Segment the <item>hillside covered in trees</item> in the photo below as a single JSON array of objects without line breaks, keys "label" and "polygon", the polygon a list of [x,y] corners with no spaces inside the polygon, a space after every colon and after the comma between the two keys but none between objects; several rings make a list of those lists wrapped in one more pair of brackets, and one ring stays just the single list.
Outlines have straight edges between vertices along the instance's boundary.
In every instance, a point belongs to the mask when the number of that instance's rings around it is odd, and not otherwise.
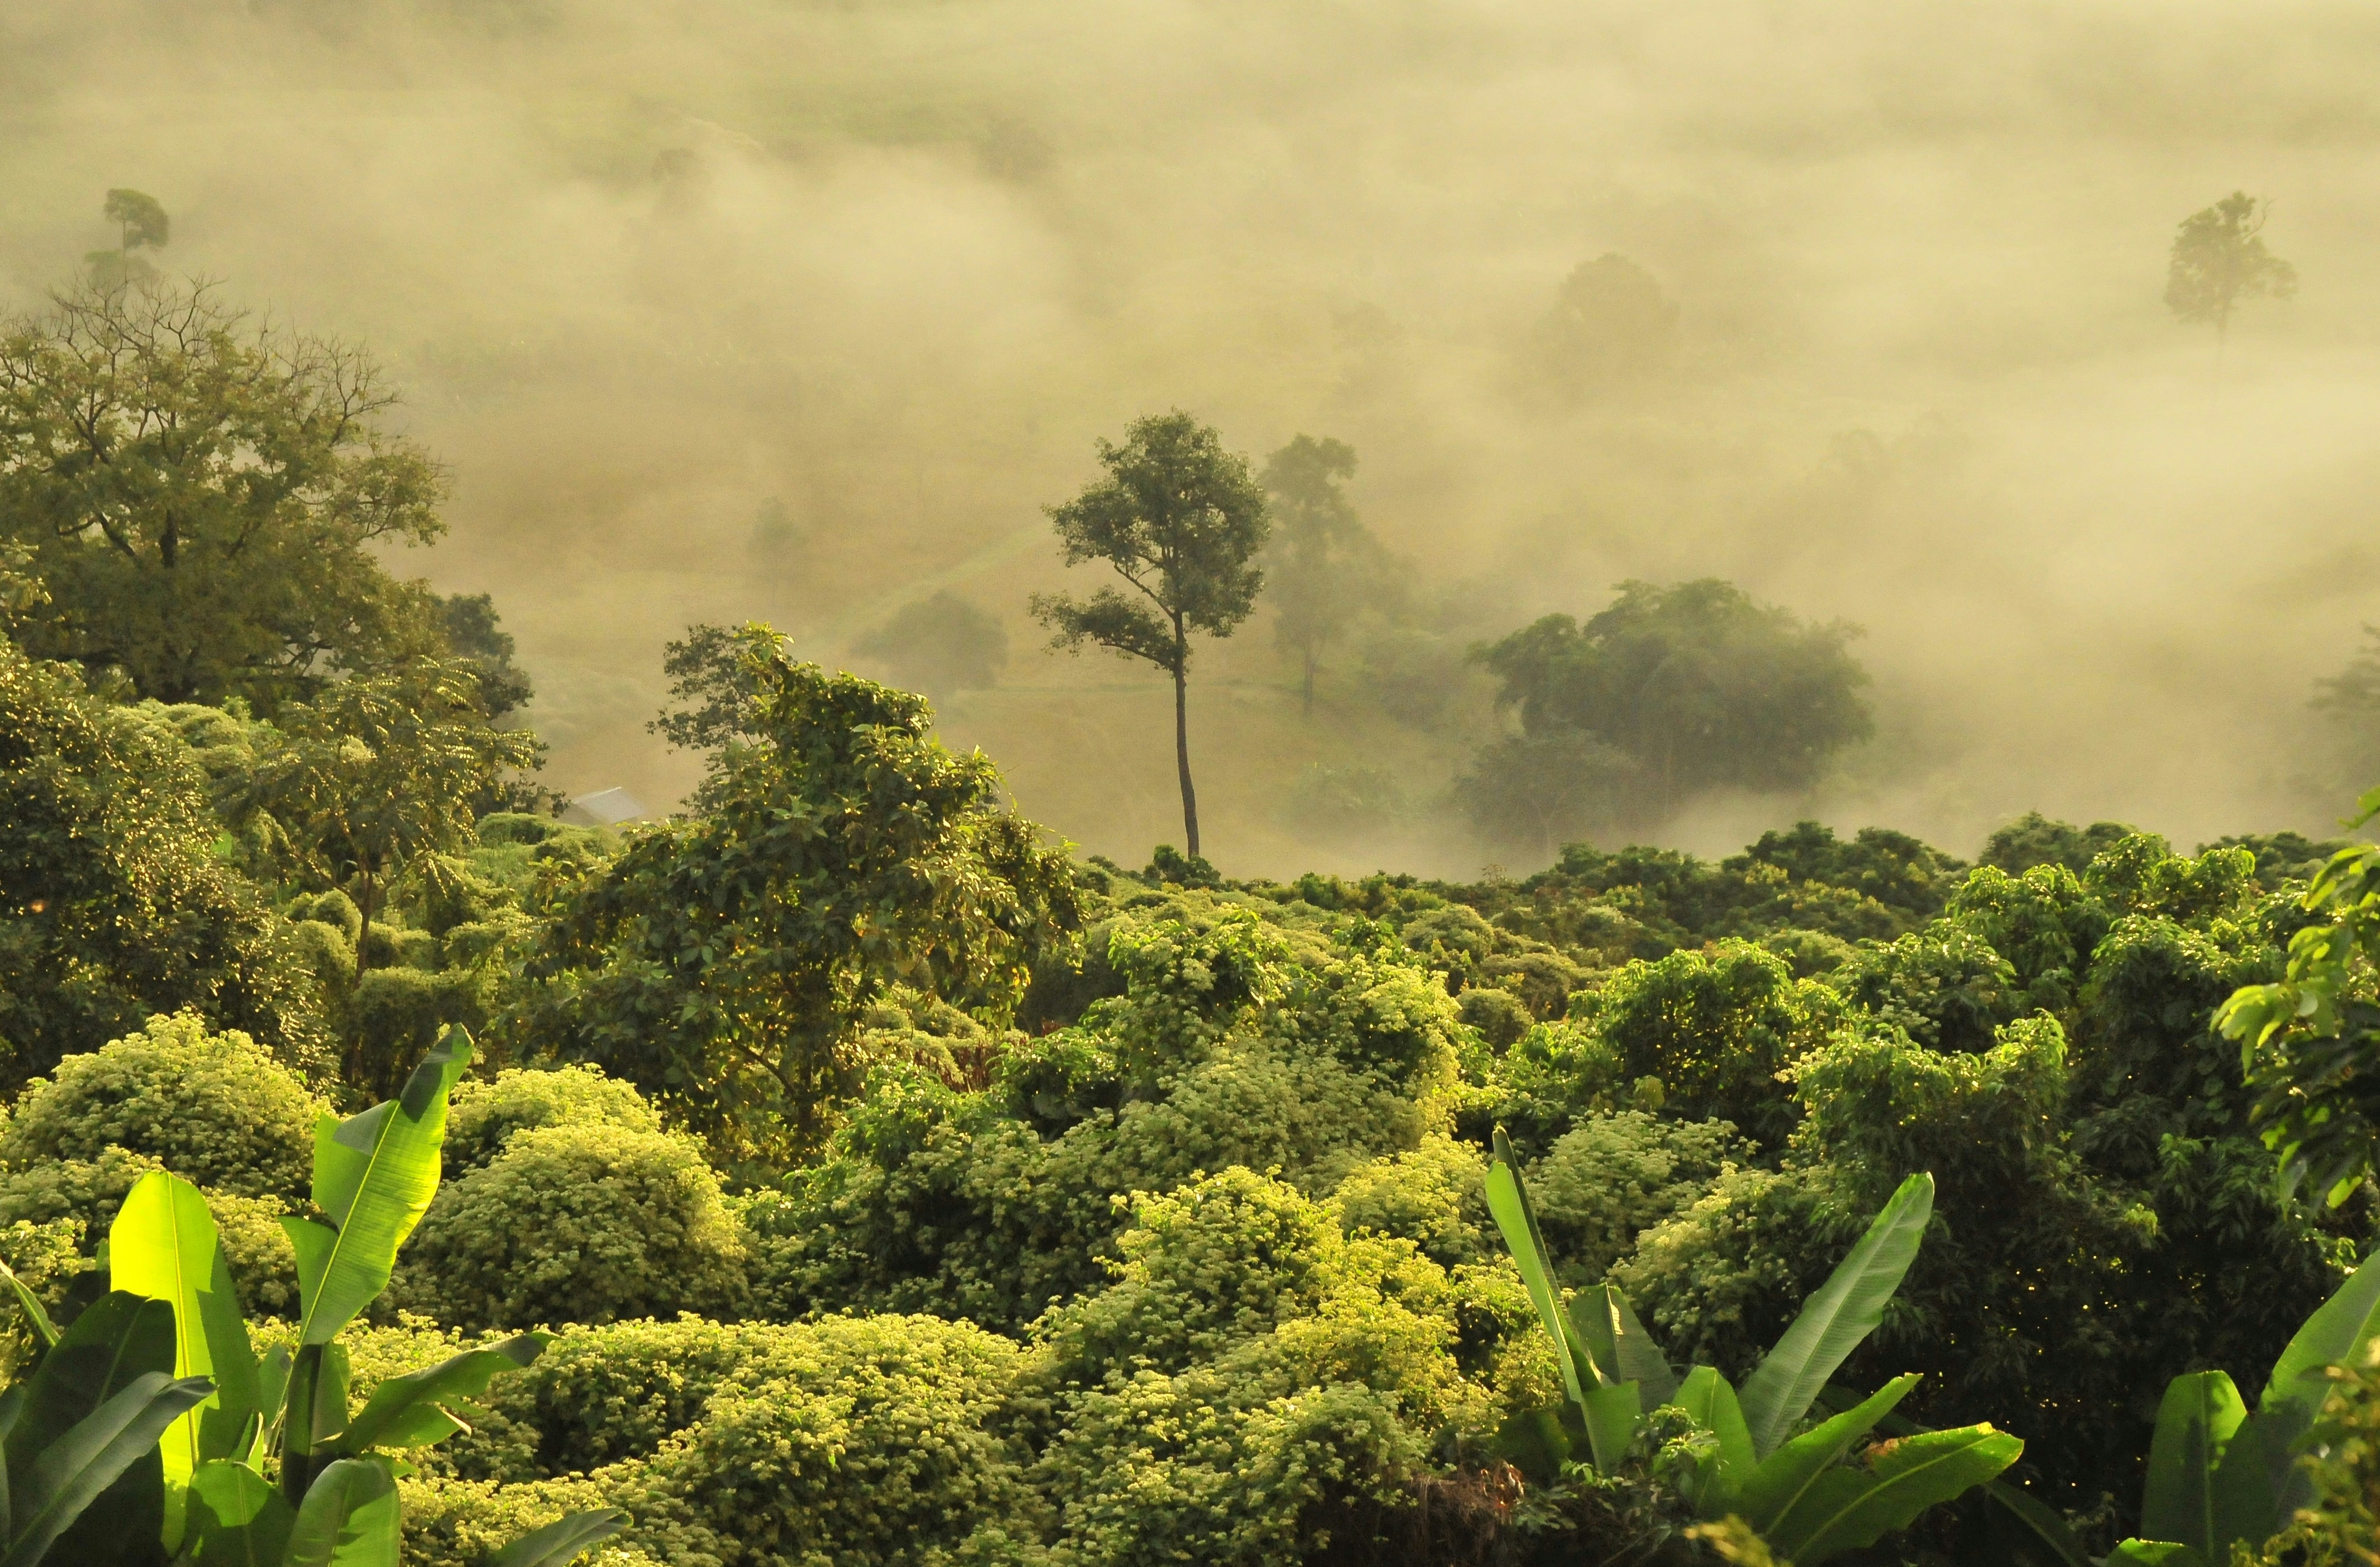
[{"label": "hillside covered in trees", "polygon": [[[1146,663],[1170,686],[1184,838],[1131,867],[1021,813],[993,757],[945,744],[928,697],[815,662],[768,625],[692,625],[663,661],[674,702],[650,727],[701,769],[680,811],[619,827],[573,824],[540,777],[531,678],[488,596],[438,593],[394,567],[443,533],[446,470],[400,428],[375,361],[158,274],[164,208],[114,191],[119,245],[0,338],[0,1246],[18,1310],[0,1340],[0,1560],[495,1567],[1050,1567],[1390,1562],[2344,1563],[2370,1561],[2380,1478],[2379,849],[2282,832],[2184,845],[2125,824],[2019,817],[1971,845],[1799,820],[1717,860],[1649,844],[1699,796],[1796,801],[1874,733],[1855,635],[1709,577],[1617,584],[1609,600],[1454,643],[1408,613],[1398,565],[1348,503],[1351,447],[1302,434],[1256,464],[1181,409],[1137,419],[1049,516],[1056,554],[1097,585],[1030,602],[1056,646]],[[1421,711],[1475,680],[1465,761],[1429,805],[1537,867],[1521,875],[1233,878],[1200,837],[1190,725],[1206,652],[1263,610],[1300,699],[1349,643],[1412,654],[1378,689]],[[1578,271],[1542,337],[1574,379],[1657,362],[1665,317],[1633,267]],[[961,691],[996,681],[1009,651],[1000,624],[954,597],[922,599],[873,634],[882,658]],[[2255,238],[2253,205],[2190,219],[2176,248],[2177,313],[2228,330],[2202,251]],[[1393,806],[1394,777],[1318,775],[1301,807],[1323,821]],[[2370,711],[2369,657],[2324,687],[2347,730]],[[1632,309],[1641,342],[1587,330]]]}]

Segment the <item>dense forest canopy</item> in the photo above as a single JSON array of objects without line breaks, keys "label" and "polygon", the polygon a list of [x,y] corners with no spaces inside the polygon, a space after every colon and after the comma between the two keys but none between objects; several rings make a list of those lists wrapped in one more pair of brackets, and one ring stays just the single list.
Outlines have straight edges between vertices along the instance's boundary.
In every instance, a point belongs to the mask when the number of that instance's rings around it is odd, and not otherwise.
[{"label": "dense forest canopy", "polygon": [[[1341,1564],[2350,1567],[2380,1538],[2380,860],[2375,719],[2380,652],[2351,646],[2372,577],[2334,520],[2369,443],[2332,361],[2362,273],[2354,193],[2306,200],[2304,144],[2362,146],[2358,75],[2292,65],[2285,129],[2251,114],[2269,82],[2173,94],[2252,35],[2204,17],[2029,18],[1939,63],[1856,0],[1842,28],[1508,6],[1458,17],[1123,11],[1061,36],[1045,6],[541,7],[195,7],[163,30],[131,0],[0,16],[0,116],[30,173],[0,203],[0,1562],[8,1567],[1337,1567]],[[1938,190],[1988,192],[2027,92],[2063,140],[2008,166],[2032,199],[1929,211]]]}]

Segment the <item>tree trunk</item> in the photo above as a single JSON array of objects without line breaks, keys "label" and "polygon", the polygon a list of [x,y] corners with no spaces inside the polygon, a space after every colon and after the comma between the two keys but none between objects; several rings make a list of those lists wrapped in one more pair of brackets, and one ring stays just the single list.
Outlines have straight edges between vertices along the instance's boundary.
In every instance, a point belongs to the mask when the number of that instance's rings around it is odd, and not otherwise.
[{"label": "tree trunk", "polygon": [[1183,650],[1177,639],[1177,655],[1173,670],[1176,718],[1177,763],[1184,811],[1187,855],[1194,859],[1201,853],[1195,792],[1189,760],[1186,724],[1186,659],[1181,656]]},{"label": "tree trunk", "polygon": [[[357,941],[355,976],[358,990],[367,966],[366,954],[377,898],[376,883],[370,872],[359,868],[358,881],[360,920]],[[355,1028],[348,1040],[342,1074],[344,1081],[352,1086],[357,1083],[361,1074],[363,1036],[361,1014],[359,1008],[353,1018]]]},{"label": "tree trunk", "polygon": [[357,879],[361,896],[358,905],[361,917],[357,942],[355,975],[359,983],[367,968],[366,953],[377,900],[374,880],[368,871],[361,871]]}]

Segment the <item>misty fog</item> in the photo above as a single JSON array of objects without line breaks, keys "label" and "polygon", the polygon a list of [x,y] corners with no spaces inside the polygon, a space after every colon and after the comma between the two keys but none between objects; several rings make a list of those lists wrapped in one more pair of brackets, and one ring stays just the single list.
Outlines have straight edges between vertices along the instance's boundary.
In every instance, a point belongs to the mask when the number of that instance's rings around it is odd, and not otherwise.
[{"label": "misty fog", "polygon": [[[664,696],[661,648],[691,622],[771,621],[805,656],[881,674],[857,649],[905,603],[949,590],[1005,621],[1011,654],[996,687],[936,695],[944,737],[990,753],[1030,816],[1132,866],[1181,832],[1164,677],[1103,655],[1050,656],[1024,601],[1065,581],[1043,512],[1093,477],[1093,443],[1146,412],[1187,408],[1257,462],[1300,431],[1350,443],[1364,519],[1412,567],[1415,626],[1453,650],[1555,611],[1592,614],[1620,579],[1721,576],[1812,619],[1858,622],[1877,732],[1808,797],[1709,799],[1660,835],[1707,853],[1797,817],[1903,828],[1962,855],[2021,810],[2136,822],[2189,844],[2227,832],[2326,826],[2350,801],[2308,764],[2309,697],[2380,614],[2380,545],[2365,538],[2380,454],[2380,12],[2347,6],[1557,4],[1550,0],[1375,0],[1374,4],[678,0],[15,0],[0,13],[0,307],[28,309],[109,236],[98,206],[114,185],[154,193],[175,220],[161,262],[300,326],[367,342],[407,394],[400,419],[450,468],[449,537],[391,564],[447,591],[492,592],[532,677],[554,786],[674,801],[699,770],[644,730]],[[1428,803],[1496,720],[1484,675],[1459,677],[1435,725],[1400,722],[1328,667],[1310,719],[1262,610],[1232,640],[1200,647],[1190,714],[1208,855],[1230,875],[1392,869],[1469,876],[1492,856]],[[1536,373],[1537,329],[1573,268],[1610,252],[1643,267],[1677,310],[1664,363],[1573,396]],[[2174,320],[2159,298],[2175,224],[2236,188],[2270,200],[2269,243],[2300,269],[2298,298],[2247,306],[2225,340]],[[1315,837],[1281,808],[1312,764],[1388,769],[1416,809],[1368,833]]]}]

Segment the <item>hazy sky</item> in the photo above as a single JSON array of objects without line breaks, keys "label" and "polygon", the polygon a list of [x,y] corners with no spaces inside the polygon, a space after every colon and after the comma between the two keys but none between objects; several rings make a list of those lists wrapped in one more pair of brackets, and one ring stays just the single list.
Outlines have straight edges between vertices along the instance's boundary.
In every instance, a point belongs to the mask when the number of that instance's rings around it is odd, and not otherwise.
[{"label": "hazy sky", "polygon": [[[1668,835],[1709,851],[1799,815],[1905,827],[1962,854],[2021,809],[2136,820],[2182,840],[2322,820],[2345,804],[2307,784],[2305,698],[2380,613],[2380,545],[2371,541],[2380,287],[2380,10],[2351,5],[1463,3],[747,3],[15,0],[0,11],[0,295],[22,307],[108,237],[97,208],[111,185],[154,193],[176,221],[168,261],[303,327],[367,340],[407,392],[403,420],[451,466],[450,539],[395,563],[449,590],[492,591],[535,680],[556,785],[673,798],[693,773],[641,730],[661,696],[660,645],[690,621],[768,617],[830,662],[908,598],[948,587],[1007,618],[1014,651],[1003,687],[945,703],[945,733],[999,759],[1029,813],[1134,864],[1180,830],[1162,686],[1114,660],[1046,657],[1022,601],[1061,578],[1039,511],[1091,477],[1091,443],[1142,412],[1188,407],[1257,458],[1301,430],[1353,443],[1365,516],[1450,605],[1441,626],[1490,636],[1552,609],[1592,613],[1620,577],[1721,575],[1813,617],[1861,622],[1879,738],[1811,798],[1712,801]],[[1307,722],[1263,622],[1200,657],[1192,721],[1210,854],[1234,873],[1393,865],[1468,875],[1484,851],[1440,826],[1356,844],[1304,841],[1280,814],[1285,784],[1310,762],[1384,761],[1427,800],[1462,748],[1336,700]],[[1578,407],[1530,392],[1529,334],[1572,267],[1610,250],[1642,264],[1681,308],[1670,372]],[[2237,188],[2272,200],[2269,241],[2302,275],[2295,301],[2250,307],[2219,359],[2212,333],[2173,323],[2159,299],[2173,225]],[[754,517],[774,497],[801,534],[791,551],[756,550]]]}]

